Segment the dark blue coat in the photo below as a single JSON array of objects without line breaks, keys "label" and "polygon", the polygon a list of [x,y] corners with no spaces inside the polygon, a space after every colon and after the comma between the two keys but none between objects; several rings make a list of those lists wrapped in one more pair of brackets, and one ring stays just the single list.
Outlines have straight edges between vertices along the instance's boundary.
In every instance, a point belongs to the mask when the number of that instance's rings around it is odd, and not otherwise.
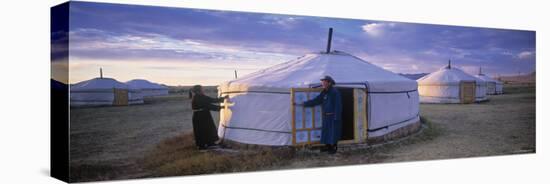
[{"label": "dark blue coat", "polygon": [[328,90],[323,90],[318,96],[311,100],[304,102],[304,107],[310,107],[322,104],[323,117],[322,128],[322,133],[320,142],[323,144],[336,144],[341,137],[342,127],[342,117],[341,119],[342,109],[341,96],[337,89],[331,86]]}]

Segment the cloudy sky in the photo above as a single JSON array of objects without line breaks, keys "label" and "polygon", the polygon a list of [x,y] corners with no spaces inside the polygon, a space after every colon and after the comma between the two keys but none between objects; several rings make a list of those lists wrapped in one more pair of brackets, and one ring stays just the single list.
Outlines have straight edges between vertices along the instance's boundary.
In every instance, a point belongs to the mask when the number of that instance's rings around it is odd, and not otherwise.
[{"label": "cloudy sky", "polygon": [[159,7],[72,2],[70,12],[70,65],[69,83],[73,83],[97,77],[101,66],[106,77],[112,77],[120,81],[141,78],[170,85],[189,85],[193,84],[214,85],[234,78],[233,70],[237,70],[240,76],[247,74],[260,69],[293,59],[305,54],[325,50],[328,28],[334,27],[332,48],[350,53],[396,73],[429,73],[445,65],[450,58],[454,65],[472,74],[477,73],[479,66],[489,76],[510,75],[535,71],[535,32],[529,31],[464,27],[362,20],[266,14]]}]

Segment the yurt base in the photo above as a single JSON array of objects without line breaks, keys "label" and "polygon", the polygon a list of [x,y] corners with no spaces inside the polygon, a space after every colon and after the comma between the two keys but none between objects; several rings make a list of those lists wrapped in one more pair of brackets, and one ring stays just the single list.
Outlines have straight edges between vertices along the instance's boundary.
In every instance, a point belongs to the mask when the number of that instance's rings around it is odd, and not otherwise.
[{"label": "yurt base", "polygon": [[287,150],[292,150],[295,148],[294,147],[289,145],[281,146],[260,145],[241,143],[236,141],[224,139],[220,141],[220,144],[223,145],[224,148],[236,149],[243,150],[252,150],[267,151],[282,150],[289,149]]},{"label": "yurt base", "polygon": [[[366,142],[356,143],[353,141],[339,141],[339,149],[343,150],[368,147],[372,146],[386,143],[404,138],[405,138],[419,132],[423,128],[421,120],[410,124],[384,135],[375,137],[369,137]],[[219,141],[225,148],[247,150],[259,150],[263,151],[284,150],[288,149],[291,150],[302,148],[306,148],[315,149],[323,145],[320,144],[307,145],[291,146],[293,145],[278,146],[260,145],[241,143],[236,141],[224,139]]]},{"label": "yurt base", "polygon": [[461,99],[445,98],[430,97],[420,96],[420,103],[423,104],[470,104],[481,103],[489,101],[489,98],[479,99],[474,100],[476,101],[466,102],[462,101]]},{"label": "yurt base", "polygon": [[477,101],[473,103],[482,103],[490,101],[489,100],[489,98],[484,98],[486,99],[476,100]]},{"label": "yurt base", "polygon": [[414,134],[420,131],[422,127],[422,123],[420,120],[416,122],[400,128],[394,131],[384,135],[375,137],[369,137],[367,140],[367,144],[372,145],[380,144],[395,140],[409,136]]}]

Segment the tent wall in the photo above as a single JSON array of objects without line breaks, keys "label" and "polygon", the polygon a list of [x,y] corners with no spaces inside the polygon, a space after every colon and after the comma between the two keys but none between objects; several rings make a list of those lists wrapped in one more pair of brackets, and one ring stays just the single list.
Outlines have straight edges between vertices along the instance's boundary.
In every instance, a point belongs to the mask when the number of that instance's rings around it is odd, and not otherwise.
[{"label": "tent wall", "polygon": [[496,80],[492,78],[482,74],[477,74],[476,77],[483,80],[487,83],[487,93],[485,94],[492,95],[500,94],[500,93],[502,90],[502,84],[501,82]]},{"label": "tent wall", "polygon": [[420,95],[420,102],[425,103],[460,103],[460,90],[459,85],[419,85],[418,87],[418,91]]},{"label": "tent wall", "polygon": [[407,93],[368,93],[369,103],[370,116],[369,123],[369,130],[374,130],[386,127],[390,125],[398,124],[403,121],[417,117],[419,114],[419,99],[417,91]]},{"label": "tent wall", "polygon": [[503,84],[501,83],[496,83],[495,87],[497,95],[498,94],[503,94]]},{"label": "tent wall", "polygon": [[292,145],[292,139],[291,113],[290,106],[290,94],[264,93],[240,93],[236,94],[229,94],[232,104],[231,108],[220,110],[220,125],[218,131],[219,136],[225,139],[232,140],[248,144],[269,145]]},{"label": "tent wall", "polygon": [[387,134],[389,134],[398,129],[412,124],[417,123],[420,121],[420,117],[418,116],[411,119],[406,120],[402,122],[401,123],[386,127],[387,128],[379,129],[374,131],[370,131],[370,129],[368,133],[368,138],[371,139],[375,138],[382,137]]},{"label": "tent wall", "polygon": [[[292,132],[290,94],[274,93],[251,93],[237,93],[229,94],[232,103],[231,108],[220,110],[220,125],[218,131],[219,136],[229,140],[235,141],[248,144],[267,145],[292,145]],[[369,111],[367,115],[368,129],[369,131],[368,136],[381,136],[396,129],[418,121],[419,117],[418,92],[414,91],[406,93],[368,93],[368,98],[367,102]]]},{"label": "tent wall", "polygon": [[70,96],[71,106],[78,106],[89,105],[93,106],[100,105],[112,105],[113,103],[114,97],[113,90],[111,89],[110,90],[106,90],[84,91],[70,91]]},{"label": "tent wall", "polygon": [[130,90],[128,90],[128,104],[132,105],[133,104],[140,104],[144,103],[143,98],[143,96],[140,90],[136,90],[132,89]]},{"label": "tent wall", "polygon": [[484,82],[476,81],[476,87],[475,89],[476,93],[476,97],[475,101],[478,102],[488,100],[487,95],[487,86],[486,82]]},{"label": "tent wall", "polygon": [[496,82],[487,82],[487,94],[492,95],[496,94]]}]

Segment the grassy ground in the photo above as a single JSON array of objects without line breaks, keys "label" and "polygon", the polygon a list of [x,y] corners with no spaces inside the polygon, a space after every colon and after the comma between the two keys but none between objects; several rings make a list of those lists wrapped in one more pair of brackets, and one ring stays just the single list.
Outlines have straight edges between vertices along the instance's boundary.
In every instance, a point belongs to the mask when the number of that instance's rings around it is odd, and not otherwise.
[{"label": "grassy ground", "polygon": [[323,153],[319,153],[318,148],[282,148],[271,150],[243,150],[217,149],[205,151],[199,151],[194,148],[192,134],[186,133],[180,135],[166,140],[160,144],[142,160],[144,167],[148,170],[152,171],[151,176],[175,176],[219,173],[285,169],[296,169],[314,167],[334,166],[355,164],[376,163],[384,162],[392,150],[404,145],[411,145],[420,142],[432,140],[439,136],[441,130],[428,120],[422,119],[426,122],[425,127],[420,133],[416,134],[411,137],[388,144],[375,146],[362,145],[355,147],[351,145],[343,146],[338,154],[330,155]]},{"label": "grassy ground", "polygon": [[193,137],[192,133],[185,133],[166,140],[162,142],[142,160],[143,166],[152,171],[150,176],[196,175],[194,174],[218,173],[261,170],[285,163],[294,155],[293,150],[289,149],[267,150],[262,151],[224,150],[220,149],[218,150],[198,151],[193,143]]},{"label": "grassy ground", "polygon": [[433,122],[441,131],[440,136],[433,140],[412,145],[401,147],[392,151],[391,157],[386,160],[387,162],[417,160],[457,158],[500,155],[522,153],[535,153],[535,87],[532,86],[528,87],[505,87],[505,95],[490,96],[490,101],[477,104],[459,105],[425,104],[421,104],[421,115]]},{"label": "grassy ground", "polygon": [[[190,101],[187,95],[172,95],[145,99],[145,104],[119,107],[101,107],[71,108],[70,116],[71,122],[70,131],[70,174],[73,181],[83,181],[132,178],[150,175],[140,170],[136,160],[143,157],[146,151],[153,148],[164,139],[192,130]],[[216,120],[220,116],[216,113],[211,113]],[[216,96],[215,93],[209,93],[210,96]]]},{"label": "grassy ground", "polygon": [[[317,150],[302,149],[252,150],[245,151],[241,150],[222,149],[205,151],[194,150],[191,128],[189,100],[183,96],[171,96],[146,100],[147,104],[138,106],[71,109],[71,175],[74,181],[80,181],[202,174],[316,167],[372,163],[382,163],[404,161],[442,159],[481,156],[486,156],[535,152],[535,86],[506,86],[504,95],[490,96],[490,101],[477,104],[462,105],[450,104],[421,104],[421,114],[425,129],[420,132],[407,138],[383,145],[344,147],[335,155],[320,154]],[[216,121],[219,115],[212,113]]]}]

